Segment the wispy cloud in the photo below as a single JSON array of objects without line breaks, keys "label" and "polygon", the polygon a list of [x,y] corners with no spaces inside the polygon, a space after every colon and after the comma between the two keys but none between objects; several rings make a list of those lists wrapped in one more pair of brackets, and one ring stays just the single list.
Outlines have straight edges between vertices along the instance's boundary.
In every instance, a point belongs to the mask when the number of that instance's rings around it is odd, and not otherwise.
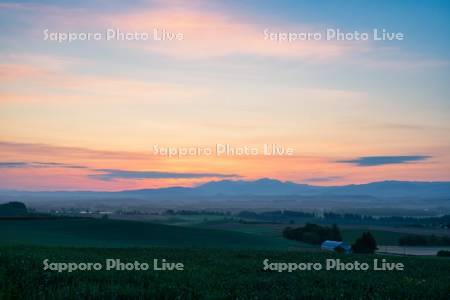
[{"label": "wispy cloud", "polygon": [[28,165],[30,165],[34,167],[51,167],[62,168],[81,169],[88,169],[88,167],[86,166],[70,164],[54,162],[33,162]]},{"label": "wispy cloud", "polygon": [[426,160],[432,157],[427,155],[408,155],[404,156],[366,156],[348,160],[339,160],[335,162],[342,163],[346,163],[364,167],[371,166],[377,166],[391,164],[401,164]]},{"label": "wispy cloud", "polygon": [[129,160],[150,159],[150,155],[148,153],[125,151],[119,151],[101,150],[78,147],[73,147],[57,146],[49,144],[31,143],[18,143],[14,142],[0,141],[0,155],[37,155],[70,158],[79,158],[103,160],[114,159]]},{"label": "wispy cloud", "polygon": [[339,176],[326,176],[324,177],[318,177],[308,178],[301,180],[304,182],[316,183],[325,182],[330,182],[343,179],[345,177]]},{"label": "wispy cloud", "polygon": [[[209,10],[194,1],[177,2],[169,1],[158,1],[158,5],[143,4],[139,8],[108,11],[90,10],[67,6],[56,6],[32,4],[12,4],[0,6],[4,9],[23,13],[37,23],[44,16],[48,24],[57,27],[59,31],[103,30],[107,28],[117,28],[124,32],[146,32],[152,34],[154,29],[164,30],[171,33],[182,33],[184,37],[182,41],[147,42],[149,41],[122,41],[118,45],[136,49],[141,49],[160,55],[179,58],[208,58],[225,57],[235,55],[254,55],[268,57],[286,57],[319,60],[337,59],[348,54],[359,52],[366,52],[370,46],[366,43],[321,41],[309,40],[290,43],[282,43],[265,39],[264,30],[268,29],[272,32],[315,32],[324,28],[314,28],[309,24],[291,24],[267,19],[261,20],[238,12]],[[33,33],[37,34],[36,28],[32,28]]]},{"label": "wispy cloud", "polygon": [[61,64],[57,61],[64,59],[54,59],[58,63],[48,63],[44,59],[44,64],[35,62],[41,57],[34,58],[28,57],[30,63],[22,63],[18,61],[24,56],[13,57],[14,63],[0,64],[0,79],[2,83],[7,84],[20,90],[25,85],[39,89],[44,89],[45,93],[33,91],[33,93],[13,92],[0,92],[0,102],[31,102],[29,101],[47,102],[51,101],[60,102],[62,98],[66,101],[79,101],[84,99],[88,101],[94,100],[105,99],[109,102],[114,101],[123,102],[125,98],[129,102],[133,100],[138,100],[148,102],[168,101],[172,99],[179,99],[182,97],[189,97],[194,98],[208,93],[208,89],[202,87],[174,84],[166,82],[130,79],[116,76],[106,76],[76,75],[71,73]]},{"label": "wispy cloud", "polygon": [[14,169],[37,168],[57,168],[80,169],[85,169],[95,174],[87,174],[86,176],[91,179],[106,181],[109,181],[117,179],[130,179],[134,180],[145,179],[187,179],[210,178],[239,178],[240,176],[236,174],[208,173],[175,172],[147,171],[140,171],[116,169],[106,169],[92,168],[87,166],[54,162],[31,162],[16,161],[12,162],[0,162],[0,169]]},{"label": "wispy cloud", "polygon": [[68,164],[64,163],[52,162],[0,162],[0,169],[3,168],[61,168],[82,169],[88,169],[88,167],[79,165]]},{"label": "wispy cloud", "polygon": [[101,174],[97,174],[89,175],[90,178],[102,180],[107,181],[117,179],[182,179],[205,178],[236,178],[241,176],[234,174],[208,173],[187,173],[169,172],[147,171],[135,171],[112,169],[95,169],[95,171],[102,172]]},{"label": "wispy cloud", "polygon": [[25,162],[0,162],[0,169],[5,168],[22,168],[27,166],[29,164]]},{"label": "wispy cloud", "polygon": [[179,41],[160,43],[132,43],[130,47],[139,47],[155,53],[182,58],[224,57],[232,55],[255,55],[267,57],[286,57],[324,60],[340,58],[350,53],[367,51],[369,45],[354,42],[342,43],[326,41],[308,41],[285,43],[267,39],[264,32],[279,32],[318,31],[317,27],[313,28],[308,24],[274,24],[267,20],[263,22],[236,14],[232,15],[222,12],[204,11],[187,7],[181,8],[164,8],[108,15],[98,19],[101,24],[111,24],[126,31],[136,31],[153,32],[153,28],[163,28],[169,32],[183,33],[184,39]]}]

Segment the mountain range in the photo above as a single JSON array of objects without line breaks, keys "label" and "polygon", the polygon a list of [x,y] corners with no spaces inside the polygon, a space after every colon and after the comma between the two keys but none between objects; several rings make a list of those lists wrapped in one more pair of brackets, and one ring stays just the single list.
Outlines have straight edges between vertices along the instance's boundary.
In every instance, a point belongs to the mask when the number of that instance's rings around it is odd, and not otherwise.
[{"label": "mountain range", "polygon": [[339,186],[317,186],[286,181],[282,181],[266,178],[253,181],[237,180],[229,180],[213,181],[194,187],[174,187],[154,189],[129,190],[114,192],[82,191],[59,191],[37,192],[14,191],[6,190],[0,191],[0,195],[20,195],[55,196],[64,196],[113,197],[152,198],[153,196],[176,197],[230,195],[234,196],[243,195],[268,196],[285,195],[318,196],[324,195],[329,196],[367,196],[381,198],[429,198],[450,199],[450,182],[423,182],[401,181],[383,181],[364,184],[355,184]]}]

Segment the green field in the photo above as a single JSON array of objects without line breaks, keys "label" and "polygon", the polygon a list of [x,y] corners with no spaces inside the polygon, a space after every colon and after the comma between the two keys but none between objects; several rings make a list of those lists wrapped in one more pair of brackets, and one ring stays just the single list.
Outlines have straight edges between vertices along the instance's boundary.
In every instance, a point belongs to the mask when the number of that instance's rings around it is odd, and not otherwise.
[{"label": "green field", "polygon": [[[311,249],[305,252],[299,243],[282,239],[270,231],[250,230],[246,233],[233,230],[210,229],[174,226],[141,222],[94,219],[41,219],[37,220],[0,220],[0,299],[364,299],[450,299],[450,259],[434,257],[410,257],[370,255],[343,255]],[[385,258],[391,262],[405,264],[405,271],[300,271],[289,273],[263,270],[263,260],[267,258],[274,262],[324,262],[329,258],[338,258],[345,262],[355,261],[373,263],[374,258]],[[136,261],[152,263],[153,259],[165,259],[171,262],[182,262],[185,267],[185,271],[76,271],[71,273],[43,270],[43,260],[48,258],[52,262],[103,262],[109,258],[119,259],[126,263]]]},{"label": "green field", "polygon": [[[374,230],[370,230],[370,231],[379,245],[398,245],[399,238],[406,235],[405,233],[394,232],[390,231],[378,230]],[[369,231],[365,229],[342,229],[342,236],[344,240],[351,244],[355,242],[357,238],[361,236],[363,232]]]},{"label": "green field", "polygon": [[[388,260],[405,263],[405,271],[301,271],[289,273],[281,273],[262,270],[264,258],[279,262],[322,262],[329,257],[338,257],[345,261],[357,260],[371,263],[373,256],[352,255],[348,256],[339,256],[329,253],[304,253],[296,251],[226,250],[218,249],[142,248],[121,249],[38,247],[9,247],[1,246],[0,251],[0,299],[139,299],[447,299],[450,294],[450,259],[434,258],[388,257]],[[42,270],[44,258],[54,262],[103,262],[107,258],[118,258],[125,262],[150,262],[155,258],[184,263],[185,271],[80,271],[60,273]]]},{"label": "green field", "polygon": [[230,231],[165,225],[141,222],[94,219],[68,219],[0,220],[0,245],[36,245],[69,246],[118,247],[141,247],[156,246],[179,247],[212,247],[274,249],[286,249],[297,246],[296,242],[275,238]]},{"label": "green field", "polygon": [[[196,226],[204,228],[212,228],[246,233],[258,235],[262,236],[281,237],[283,229],[288,226],[302,226],[300,225],[277,224],[249,223],[241,223],[234,221],[219,220],[206,222],[196,225]],[[354,243],[362,234],[363,232],[370,231],[373,235],[379,245],[398,245],[398,239],[403,236],[407,235],[407,233],[403,233],[384,230],[374,229],[350,228],[341,228],[343,240],[350,244]],[[306,247],[311,247],[311,245],[298,242],[299,246]]]}]

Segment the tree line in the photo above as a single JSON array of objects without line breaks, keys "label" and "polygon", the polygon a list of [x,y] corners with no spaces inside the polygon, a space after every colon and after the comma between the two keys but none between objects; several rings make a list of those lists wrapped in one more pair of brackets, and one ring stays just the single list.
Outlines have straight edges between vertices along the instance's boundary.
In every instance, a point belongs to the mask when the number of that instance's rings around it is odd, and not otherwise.
[{"label": "tree line", "polygon": [[[315,245],[321,245],[325,240],[339,241],[343,241],[342,236],[339,228],[335,223],[331,226],[323,226],[315,224],[308,223],[304,226],[295,228],[289,227],[285,228],[282,233],[285,238]],[[366,254],[374,253],[377,248],[377,244],[375,239],[370,232],[364,232],[355,242],[352,246],[352,251],[355,253],[368,253]]]}]

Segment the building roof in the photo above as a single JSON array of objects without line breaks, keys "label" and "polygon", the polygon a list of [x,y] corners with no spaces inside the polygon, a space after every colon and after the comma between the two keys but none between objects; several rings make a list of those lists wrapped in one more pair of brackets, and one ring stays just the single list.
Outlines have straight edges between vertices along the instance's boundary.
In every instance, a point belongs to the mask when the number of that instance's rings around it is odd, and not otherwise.
[{"label": "building roof", "polygon": [[321,248],[330,249],[334,249],[337,247],[341,247],[344,249],[350,248],[350,246],[344,242],[340,241],[325,240],[321,245]]}]

